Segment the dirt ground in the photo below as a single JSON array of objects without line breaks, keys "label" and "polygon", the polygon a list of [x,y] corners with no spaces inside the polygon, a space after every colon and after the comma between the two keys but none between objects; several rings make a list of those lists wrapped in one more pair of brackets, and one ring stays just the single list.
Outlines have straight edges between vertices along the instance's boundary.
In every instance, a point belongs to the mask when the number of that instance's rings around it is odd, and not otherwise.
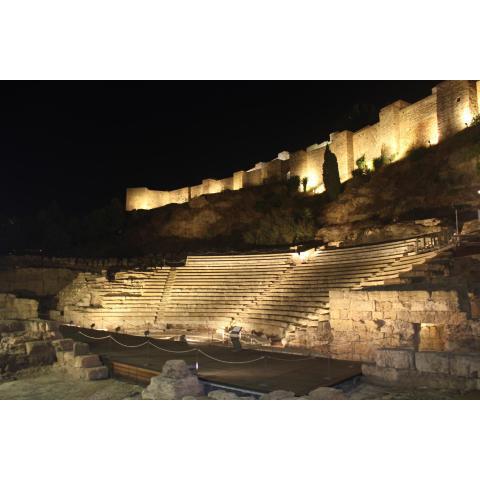
[{"label": "dirt ground", "polygon": [[[16,373],[14,379],[0,380],[0,400],[74,400],[124,400],[139,399],[143,387],[112,379],[97,381],[87,381],[75,379],[54,367],[43,367],[41,368],[24,370]],[[409,391],[384,387],[368,384],[360,376],[336,387],[342,389],[350,400],[406,400],[463,399],[479,399],[480,395],[476,392],[469,394],[462,394],[458,392],[423,389]]]},{"label": "dirt ground", "polygon": [[88,381],[75,379],[53,367],[45,367],[36,369],[31,369],[16,373],[14,379],[0,380],[0,400],[86,400],[90,399],[99,400],[118,400],[139,399],[143,387],[111,379],[96,381]]}]

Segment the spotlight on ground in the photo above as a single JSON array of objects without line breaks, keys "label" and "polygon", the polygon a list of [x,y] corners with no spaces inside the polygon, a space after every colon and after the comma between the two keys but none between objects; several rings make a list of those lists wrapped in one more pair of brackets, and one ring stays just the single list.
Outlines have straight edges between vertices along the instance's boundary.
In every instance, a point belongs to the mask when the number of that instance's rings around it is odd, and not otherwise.
[{"label": "spotlight on ground", "polygon": [[115,329],[116,334],[117,333],[120,333],[121,327],[119,326],[118,325]]},{"label": "spotlight on ground", "polygon": [[148,330],[147,329],[144,333],[144,336],[147,337],[150,335],[150,331]]},{"label": "spotlight on ground", "polygon": [[92,323],[90,326],[91,329],[94,329],[95,327],[95,323]]}]

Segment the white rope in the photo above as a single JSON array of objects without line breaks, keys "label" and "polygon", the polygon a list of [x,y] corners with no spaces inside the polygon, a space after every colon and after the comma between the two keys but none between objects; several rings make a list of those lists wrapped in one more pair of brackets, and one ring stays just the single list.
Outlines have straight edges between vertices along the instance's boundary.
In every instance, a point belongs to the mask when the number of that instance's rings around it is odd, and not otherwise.
[{"label": "white rope", "polygon": [[256,362],[261,360],[265,358],[264,356],[254,359],[246,361],[241,361],[237,362],[233,361],[227,361],[218,359],[207,354],[201,350],[197,349],[199,353],[200,353],[208,358],[221,363],[230,364],[246,364]]},{"label": "white rope", "polygon": [[159,350],[169,353],[176,354],[184,354],[197,351],[206,357],[218,362],[228,364],[247,364],[256,362],[265,359],[269,359],[290,362],[297,362],[311,360],[313,358],[291,359],[285,359],[268,356],[262,356],[251,360],[243,361],[228,361],[219,359],[208,354],[200,349],[196,348],[185,350],[180,350],[178,351],[166,349],[153,343],[149,340],[137,345],[127,345],[120,342],[114,337],[110,335],[103,337],[92,337],[80,331],[78,333],[87,338],[97,340],[111,339],[120,346],[127,348],[139,348],[148,344]]},{"label": "white rope", "polygon": [[179,351],[170,350],[157,346],[159,345],[154,344],[149,341],[148,343],[154,347],[155,348],[162,351],[170,353],[176,353],[181,354],[193,352],[197,350],[196,348],[191,349],[187,350]]},{"label": "white rope", "polygon": [[126,348],[139,348],[149,343],[149,341],[146,341],[140,344],[136,345],[127,345],[123,344],[113,337],[111,336],[109,337],[116,343]]},{"label": "white rope", "polygon": [[93,337],[86,334],[80,331],[78,333],[84,336],[84,337],[96,340],[102,340],[110,338],[113,338],[110,335],[102,337]]}]

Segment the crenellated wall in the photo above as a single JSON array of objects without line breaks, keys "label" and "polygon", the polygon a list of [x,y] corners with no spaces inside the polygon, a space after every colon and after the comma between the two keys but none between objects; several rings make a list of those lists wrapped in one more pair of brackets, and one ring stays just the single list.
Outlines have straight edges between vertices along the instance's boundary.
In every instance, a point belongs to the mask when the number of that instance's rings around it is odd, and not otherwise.
[{"label": "crenellated wall", "polygon": [[269,181],[295,175],[307,179],[307,190],[320,193],[324,190],[322,177],[324,154],[327,144],[337,158],[341,182],[347,181],[356,167],[356,161],[364,155],[368,166],[372,167],[374,159],[384,154],[396,161],[402,158],[413,148],[433,145],[465,128],[479,112],[480,88],[480,81],[456,80],[442,82],[432,89],[432,94],[412,104],[399,100],[381,109],[379,113],[379,121],[373,125],[369,125],[355,132],[347,131],[330,133],[329,140],[292,153],[282,151],[273,161],[257,163],[251,170],[235,172],[232,177],[218,180],[214,179],[206,179],[199,185],[168,191],[156,191],[145,188],[128,188],[126,198],[126,211],[157,208],[172,203],[183,203],[201,195],[217,193],[226,190],[238,190],[245,187],[261,185]]}]

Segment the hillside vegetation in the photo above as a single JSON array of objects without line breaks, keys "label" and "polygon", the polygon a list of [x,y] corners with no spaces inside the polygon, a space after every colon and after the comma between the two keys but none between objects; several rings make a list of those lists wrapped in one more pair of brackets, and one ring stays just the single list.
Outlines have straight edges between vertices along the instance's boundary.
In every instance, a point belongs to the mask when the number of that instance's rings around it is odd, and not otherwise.
[{"label": "hillside vegetation", "polygon": [[299,191],[298,179],[289,181],[199,197],[185,204],[174,204],[148,211],[124,212],[121,203],[116,201],[105,207],[78,218],[66,214],[56,207],[26,219],[0,219],[0,248],[4,251],[27,249],[41,249],[47,253],[90,256],[137,255],[156,253],[263,248],[268,248],[309,241],[347,241],[356,242],[373,241],[422,233],[439,226],[415,221],[434,217],[440,220],[440,224],[451,227],[454,223],[454,205],[459,208],[461,220],[471,219],[479,206],[480,138],[480,125],[466,129],[438,146],[412,151],[405,159],[388,165],[377,164],[377,170],[356,175],[342,187],[342,191],[336,200],[329,200],[328,194],[315,195]]}]

